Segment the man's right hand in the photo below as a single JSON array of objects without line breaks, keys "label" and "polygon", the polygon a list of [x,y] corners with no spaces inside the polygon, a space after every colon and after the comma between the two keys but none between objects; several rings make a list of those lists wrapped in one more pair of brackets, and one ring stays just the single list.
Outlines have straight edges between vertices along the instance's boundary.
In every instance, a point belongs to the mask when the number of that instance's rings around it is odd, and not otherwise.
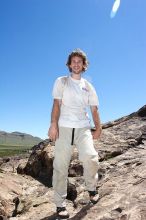
[{"label": "man's right hand", "polygon": [[50,127],[48,132],[48,136],[51,141],[56,141],[56,140],[59,136],[59,132],[58,125],[52,123]]}]

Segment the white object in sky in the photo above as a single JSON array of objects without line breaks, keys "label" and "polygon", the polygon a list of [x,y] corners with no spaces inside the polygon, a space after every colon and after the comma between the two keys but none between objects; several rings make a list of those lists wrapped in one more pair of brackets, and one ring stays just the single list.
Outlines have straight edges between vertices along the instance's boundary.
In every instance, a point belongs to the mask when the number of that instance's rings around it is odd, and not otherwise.
[{"label": "white object in sky", "polygon": [[111,18],[115,17],[116,14],[119,8],[120,4],[120,0],[115,0],[115,2],[114,2],[110,16]]}]

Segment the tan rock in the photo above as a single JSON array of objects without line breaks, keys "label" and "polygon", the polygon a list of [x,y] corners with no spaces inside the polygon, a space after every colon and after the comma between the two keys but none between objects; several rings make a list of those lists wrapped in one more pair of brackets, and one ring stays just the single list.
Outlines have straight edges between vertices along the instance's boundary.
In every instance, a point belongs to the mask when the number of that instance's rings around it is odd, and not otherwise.
[{"label": "tan rock", "polygon": [[[86,220],[146,220],[146,134],[146,105],[137,112],[133,113],[130,115],[103,125],[103,131],[100,140],[95,142],[95,146],[99,153],[100,160],[99,171],[99,180],[97,184],[97,187],[99,191],[100,199],[96,205],[92,206],[88,203],[89,199],[88,194],[85,188],[82,165],[78,159],[78,153],[75,148],[69,170],[69,178],[70,186],[72,186],[69,191],[71,197],[74,195],[72,190],[76,190],[78,194],[76,201],[78,206],[75,209],[71,201],[67,199],[67,208],[71,215],[70,219],[75,220],[85,219]],[[13,161],[15,171],[17,166],[20,171],[23,175],[17,174],[11,170],[12,159],[5,164],[1,163],[0,184],[0,216],[9,216],[11,220],[39,220],[56,219],[55,211],[55,207],[53,199],[53,191],[51,185],[52,176],[53,150],[53,145],[47,140],[44,141],[34,147],[29,158],[19,160],[18,162]]]}]

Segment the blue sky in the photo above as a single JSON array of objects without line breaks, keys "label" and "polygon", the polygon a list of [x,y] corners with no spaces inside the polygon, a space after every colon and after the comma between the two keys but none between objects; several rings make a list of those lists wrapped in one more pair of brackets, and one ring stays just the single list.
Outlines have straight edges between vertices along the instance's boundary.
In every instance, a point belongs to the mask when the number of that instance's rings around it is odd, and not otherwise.
[{"label": "blue sky", "polygon": [[52,106],[52,89],[54,81],[59,76],[68,74],[68,70],[65,64],[69,53],[76,48],[80,48],[86,52],[90,63],[88,70],[83,76],[93,83],[99,97],[100,105],[99,110],[102,123],[113,120],[136,111],[146,103],[146,22],[146,0],[121,0],[121,5],[115,17],[111,19],[110,14],[114,0],[0,0],[0,130],[11,132],[18,131],[28,133],[43,138],[47,138],[47,133],[50,122],[50,117]]}]

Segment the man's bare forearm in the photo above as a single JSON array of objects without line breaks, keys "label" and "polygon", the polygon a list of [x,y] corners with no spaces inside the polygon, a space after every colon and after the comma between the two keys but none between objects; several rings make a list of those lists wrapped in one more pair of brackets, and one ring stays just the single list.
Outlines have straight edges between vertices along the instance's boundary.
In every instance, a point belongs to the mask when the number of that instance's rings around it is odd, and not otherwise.
[{"label": "man's bare forearm", "polygon": [[99,115],[98,108],[95,106],[91,106],[91,110],[92,116],[94,123],[96,129],[101,129],[101,123]]},{"label": "man's bare forearm", "polygon": [[91,110],[92,116],[96,130],[93,132],[92,133],[93,139],[97,140],[98,138],[99,140],[102,130],[100,119],[98,110],[97,106],[91,106]]},{"label": "man's bare forearm", "polygon": [[56,141],[56,140],[59,136],[58,119],[59,121],[60,111],[60,103],[58,99],[54,99],[54,100],[51,116],[51,123],[48,133],[48,137],[49,135],[50,140],[55,141]]},{"label": "man's bare forearm", "polygon": [[58,122],[60,114],[60,107],[59,100],[55,99],[54,100],[51,116],[51,124],[58,125]]}]

